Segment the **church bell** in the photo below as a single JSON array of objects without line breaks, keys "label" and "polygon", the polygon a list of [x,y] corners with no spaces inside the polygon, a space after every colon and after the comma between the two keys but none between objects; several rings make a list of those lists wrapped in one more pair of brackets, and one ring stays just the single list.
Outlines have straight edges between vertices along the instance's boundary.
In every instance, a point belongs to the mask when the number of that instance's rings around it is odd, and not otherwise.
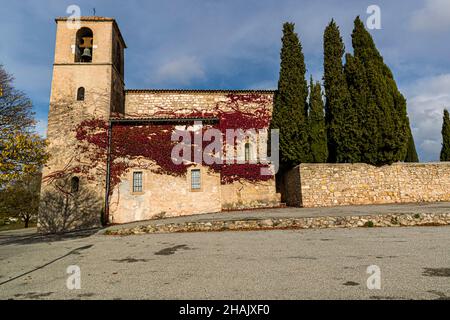
[{"label": "church bell", "polygon": [[83,53],[81,57],[84,59],[89,60],[92,58],[91,52],[89,48],[84,48],[84,49]]}]

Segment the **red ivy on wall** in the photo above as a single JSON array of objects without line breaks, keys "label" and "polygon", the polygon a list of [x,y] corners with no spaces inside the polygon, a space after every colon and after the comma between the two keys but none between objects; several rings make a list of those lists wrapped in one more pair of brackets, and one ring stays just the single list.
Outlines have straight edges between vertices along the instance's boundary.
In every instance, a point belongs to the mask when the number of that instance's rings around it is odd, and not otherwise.
[{"label": "red ivy on wall", "polygon": [[[168,118],[167,122],[163,124],[148,123],[138,124],[117,123],[112,126],[110,153],[110,176],[111,190],[119,183],[122,175],[131,168],[149,169],[156,173],[178,176],[184,175],[191,164],[174,164],[171,158],[171,152],[177,141],[171,141],[171,136],[177,124],[170,123],[170,119],[219,118],[218,122],[211,124],[203,124],[203,132],[210,128],[218,128],[225,137],[226,129],[240,129],[244,130],[268,128],[270,121],[270,111],[267,106],[270,101],[267,97],[257,94],[228,94],[225,105],[217,105],[213,110],[193,110],[180,114],[175,111],[161,109],[150,116],[154,118]],[[97,119],[91,119],[81,122],[76,129],[76,138],[79,142],[77,148],[78,160],[79,165],[65,169],[66,173],[82,173],[90,179],[95,178],[90,175],[91,169],[104,170],[107,159],[108,141],[108,121]],[[261,168],[268,166],[264,164],[211,164],[202,163],[221,175],[221,183],[226,184],[242,179],[250,181],[263,181],[271,179],[271,176],[261,175]],[[253,105],[251,112],[246,110],[241,107],[249,104]],[[148,162],[143,160],[151,160],[155,165],[149,167]],[[211,142],[203,142],[202,149]],[[127,115],[127,118],[139,118],[132,115]],[[180,125],[193,125],[184,122]]]}]

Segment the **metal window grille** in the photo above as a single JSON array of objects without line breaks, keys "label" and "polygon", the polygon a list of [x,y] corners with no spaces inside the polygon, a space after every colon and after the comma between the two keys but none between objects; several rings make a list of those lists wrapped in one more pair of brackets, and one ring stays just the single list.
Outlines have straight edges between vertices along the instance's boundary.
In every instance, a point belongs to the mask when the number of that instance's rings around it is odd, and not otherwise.
[{"label": "metal window grille", "polygon": [[200,189],[201,187],[201,177],[199,168],[191,171],[191,189]]},{"label": "metal window grille", "polygon": [[142,172],[134,172],[133,175],[133,192],[142,192],[143,188]]}]

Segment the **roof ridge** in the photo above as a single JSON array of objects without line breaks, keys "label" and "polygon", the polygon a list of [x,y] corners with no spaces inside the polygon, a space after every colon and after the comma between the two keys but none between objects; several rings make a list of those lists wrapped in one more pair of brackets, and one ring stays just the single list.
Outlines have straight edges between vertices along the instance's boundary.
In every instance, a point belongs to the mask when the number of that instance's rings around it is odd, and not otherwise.
[{"label": "roof ridge", "polygon": [[244,93],[256,92],[263,93],[272,93],[276,91],[275,89],[126,89],[125,92],[135,93],[154,92],[189,92],[194,93],[192,92],[206,93],[210,92],[211,93],[225,93],[229,92]]},{"label": "roof ridge", "polygon": [[[115,21],[115,19],[110,17],[94,16],[81,16],[76,18],[82,21]],[[73,19],[69,16],[58,16],[60,17],[56,17],[55,20],[63,21],[71,19]]]}]

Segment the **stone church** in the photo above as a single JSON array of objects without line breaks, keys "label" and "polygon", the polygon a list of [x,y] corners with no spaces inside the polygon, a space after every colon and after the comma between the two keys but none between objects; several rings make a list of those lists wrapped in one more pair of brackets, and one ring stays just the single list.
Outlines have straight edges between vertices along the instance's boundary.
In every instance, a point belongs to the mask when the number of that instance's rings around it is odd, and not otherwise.
[{"label": "stone church", "polygon": [[[114,18],[96,17],[81,17],[78,27],[73,28],[73,22],[64,17],[56,19],[56,41],[48,124],[48,149],[51,157],[43,172],[43,191],[61,195],[65,202],[76,198],[71,205],[78,211],[84,205],[95,209],[96,218],[104,223],[124,223],[155,218],[197,214],[263,207],[276,207],[280,205],[280,195],[276,192],[274,174],[260,175],[263,168],[272,168],[263,155],[262,141],[266,140],[272,109],[274,92],[267,90],[198,90],[126,89],[124,81],[124,52],[127,45]],[[203,160],[177,163],[173,159],[173,150],[177,143],[173,138],[175,131],[186,132],[195,139],[200,134],[207,134],[208,129],[213,129],[225,136],[227,130],[253,130],[256,134],[233,140],[237,143],[223,153],[213,151],[215,158],[227,156],[237,161],[228,163],[207,163]],[[206,144],[204,138],[199,144],[192,143],[185,151],[197,148],[204,149]]]}]

